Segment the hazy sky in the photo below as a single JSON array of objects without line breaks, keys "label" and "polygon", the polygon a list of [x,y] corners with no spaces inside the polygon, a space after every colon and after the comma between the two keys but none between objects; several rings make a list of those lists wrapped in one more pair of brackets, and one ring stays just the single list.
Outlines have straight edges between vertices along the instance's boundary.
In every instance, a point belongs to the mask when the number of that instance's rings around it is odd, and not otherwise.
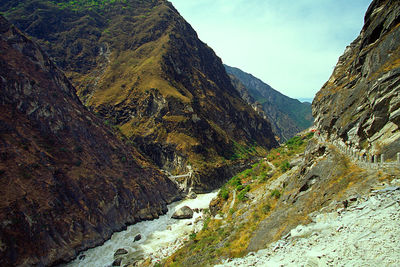
[{"label": "hazy sky", "polygon": [[363,25],[364,14],[372,0],[170,0],[181,14],[192,26],[197,32],[201,40],[209,45],[226,64],[243,70],[254,75],[270,85],[277,90],[293,98],[308,97],[313,97],[316,93],[329,78],[338,59],[345,49],[358,35]]}]

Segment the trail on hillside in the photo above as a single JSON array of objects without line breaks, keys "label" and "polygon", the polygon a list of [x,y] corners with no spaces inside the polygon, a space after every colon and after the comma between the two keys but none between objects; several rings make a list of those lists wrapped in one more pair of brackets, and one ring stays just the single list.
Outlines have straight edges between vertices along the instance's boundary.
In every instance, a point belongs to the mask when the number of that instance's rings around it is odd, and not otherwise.
[{"label": "trail on hillside", "polygon": [[235,203],[236,199],[236,190],[233,190],[233,195],[232,200],[230,204],[229,209],[232,209]]},{"label": "trail on hillside", "polygon": [[326,213],[317,213],[313,216],[313,223],[306,225],[300,225],[291,231],[288,236],[272,244],[267,248],[256,253],[252,252],[243,258],[229,259],[219,266],[342,266],[398,266],[400,251],[400,229],[398,225],[400,218],[400,180],[394,180],[390,186],[380,190],[372,191],[370,195],[364,198],[360,197],[346,208],[342,208],[334,212]]}]

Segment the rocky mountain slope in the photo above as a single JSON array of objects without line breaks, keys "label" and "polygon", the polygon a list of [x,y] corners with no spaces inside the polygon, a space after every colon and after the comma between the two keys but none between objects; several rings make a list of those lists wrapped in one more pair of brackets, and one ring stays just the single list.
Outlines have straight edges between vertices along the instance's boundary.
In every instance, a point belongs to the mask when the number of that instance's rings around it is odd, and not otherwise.
[{"label": "rocky mountain slope", "polygon": [[365,16],[365,24],[359,36],[351,45],[346,48],[329,80],[315,97],[313,104],[313,112],[316,125],[327,139],[344,141],[354,149],[364,150],[372,154],[384,154],[389,158],[395,159],[396,153],[400,151],[400,97],[399,93],[400,75],[400,7],[398,1],[387,1],[379,0],[372,3]]},{"label": "rocky mountain slope", "polygon": [[[399,133],[397,115],[399,111],[399,50],[400,1],[374,0],[366,13],[364,26],[359,37],[345,51],[331,77],[318,94],[313,103],[316,128],[290,140],[279,148],[271,150],[266,158],[233,178],[223,186],[218,197],[210,205],[211,214],[205,228],[199,232],[183,247],[165,261],[166,266],[203,266],[221,263],[226,266],[282,265],[357,265],[396,264],[398,253],[392,233],[398,214],[400,163],[394,156],[399,152]],[[370,156],[385,153],[384,162],[371,162]],[[230,263],[232,258],[240,258],[247,254],[245,258],[235,260]]]},{"label": "rocky mountain slope", "polygon": [[290,98],[282,94],[252,75],[244,72],[239,69],[225,65],[225,68],[231,79],[234,86],[240,93],[243,99],[253,106],[257,110],[262,110],[272,125],[273,130],[278,136],[283,143],[293,137],[294,135],[311,126],[313,122],[313,118],[311,112],[311,105],[308,103],[302,103],[295,99]]},{"label": "rocky mountain slope", "polygon": [[168,1],[162,0],[145,0],[61,1],[27,0],[17,2],[3,0],[0,9],[10,20],[37,40],[64,71],[76,87],[80,98],[88,107],[111,124],[116,126],[151,159],[160,167],[172,173],[187,173],[186,165],[192,165],[195,174],[188,183],[194,186],[197,191],[209,190],[221,184],[232,173],[227,161],[243,158],[261,148],[270,148],[277,145],[269,123],[248,106],[233,87],[225,71],[221,61],[209,47],[198,39],[197,34]]},{"label": "rocky mountain slope", "polygon": [[123,229],[127,225],[141,220],[154,218],[166,212],[166,205],[178,197],[177,186],[148,162],[130,144],[122,143],[120,133],[107,126],[83,106],[77,96],[74,88],[65,76],[39,47],[0,15],[0,194],[0,266],[18,266],[51,265],[58,262],[72,259],[77,252],[100,244],[110,237],[113,232]]}]

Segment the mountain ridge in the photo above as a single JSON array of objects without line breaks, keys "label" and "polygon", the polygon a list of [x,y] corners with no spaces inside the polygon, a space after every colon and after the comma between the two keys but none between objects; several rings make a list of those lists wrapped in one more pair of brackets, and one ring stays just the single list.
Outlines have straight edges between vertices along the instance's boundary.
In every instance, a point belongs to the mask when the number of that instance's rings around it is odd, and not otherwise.
[{"label": "mountain ridge", "polygon": [[0,127],[0,257],[0,265],[5,266],[49,265],[73,259],[79,252],[102,243],[111,236],[113,232],[124,229],[127,225],[143,220],[156,218],[166,212],[166,205],[180,197],[178,187],[149,162],[133,147],[123,142],[117,137],[120,133],[107,126],[83,106],[77,96],[75,89],[64,75],[38,46],[0,15]]},{"label": "mountain ridge", "polygon": [[[342,142],[356,150],[371,154],[385,154],[387,158],[395,159],[397,153],[400,148],[400,120],[398,89],[400,67],[399,63],[400,51],[399,29],[400,21],[400,7],[393,1],[383,1],[379,0],[372,3],[365,16],[365,24],[360,34],[346,49],[344,53],[339,59],[331,77],[317,94],[313,102],[313,112],[315,116],[316,126],[328,141],[330,139]],[[330,107],[328,103],[335,101],[335,107]]]},{"label": "mountain ridge", "polygon": [[[277,145],[269,123],[260,116],[242,100],[232,85],[225,71],[221,61],[209,47],[198,39],[197,34],[168,1],[116,1],[97,9],[86,9],[71,11],[43,1],[26,0],[12,10],[12,1],[8,1],[9,5],[3,5],[1,11],[5,12],[11,20],[36,38],[63,69],[76,87],[80,98],[89,108],[111,124],[117,126],[128,139],[138,147],[161,168],[173,173],[185,173],[188,164],[193,166],[196,179],[191,179],[190,184],[198,191],[208,191],[223,183],[228,177],[217,175],[218,169],[224,169],[223,173],[231,173],[228,161],[246,157],[255,153],[262,154],[264,150]],[[29,7],[33,2],[43,4],[42,9],[31,14]],[[53,14],[61,14],[52,29],[44,25],[53,18]],[[59,18],[69,22],[65,28]],[[213,179],[220,179],[214,183]]]},{"label": "mountain ridge", "polygon": [[[180,249],[165,260],[165,266],[190,265],[200,266],[220,264],[227,266],[306,264],[317,265],[348,264],[371,265],[382,263],[382,254],[389,265],[397,260],[397,251],[393,250],[392,240],[381,237],[393,232],[387,229],[396,227],[388,213],[393,214],[394,206],[398,201],[400,162],[396,156],[400,151],[400,96],[400,55],[399,51],[400,25],[400,1],[374,0],[368,9],[360,35],[348,46],[338,62],[330,78],[317,94],[313,101],[314,126],[291,139],[280,147],[270,151],[267,156],[249,169],[235,176],[221,188],[219,196],[210,203],[211,214],[207,219],[207,227],[200,231]],[[393,209],[379,218],[371,217],[369,211],[381,210]],[[336,218],[342,218],[349,215],[350,221],[331,227]],[[356,245],[354,250],[343,249],[347,243],[358,244],[362,240],[363,246]],[[359,227],[358,217],[367,215],[363,220],[363,227]],[[393,204],[383,205],[381,209],[377,208],[380,201]],[[376,224],[388,226],[376,231]],[[361,232],[354,236],[353,227]],[[373,203],[370,207],[365,200],[369,200]],[[285,259],[285,253],[289,255],[289,259]]]},{"label": "mountain ridge", "polygon": [[282,141],[287,141],[296,134],[309,127],[312,125],[311,104],[305,103],[301,103],[299,100],[288,97],[276,90],[256,77],[237,68],[224,65],[227,72],[237,78],[243,85],[242,87],[231,77],[233,83],[239,91],[243,94],[244,90],[251,98],[244,96],[245,100],[259,109],[263,110],[265,115],[272,124],[274,132],[276,133]]}]

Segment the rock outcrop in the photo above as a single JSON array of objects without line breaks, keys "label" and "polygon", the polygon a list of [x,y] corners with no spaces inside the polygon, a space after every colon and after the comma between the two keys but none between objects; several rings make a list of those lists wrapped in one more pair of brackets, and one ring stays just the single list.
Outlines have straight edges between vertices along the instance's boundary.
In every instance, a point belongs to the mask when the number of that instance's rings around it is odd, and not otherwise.
[{"label": "rock outcrop", "polygon": [[400,5],[398,1],[374,0],[370,6],[365,16],[365,24],[360,34],[345,51],[339,60],[333,74],[317,95],[313,103],[313,111],[316,126],[327,139],[334,140],[339,140],[356,149],[363,149],[373,154],[385,154],[387,158],[393,159],[400,150],[400,29]]},{"label": "rock outcrop", "polygon": [[[91,5],[89,1],[80,2],[74,1],[59,3],[55,1],[23,0],[16,6],[12,1],[8,1],[0,8],[11,21],[38,40],[66,73],[76,87],[80,98],[86,105],[109,123],[116,126],[151,159],[160,167],[172,173],[185,173],[188,163],[197,171],[191,182],[198,188],[204,188],[211,183],[219,185],[229,177],[213,176],[212,180],[221,180],[217,182],[209,180],[208,172],[227,160],[240,158],[242,152],[254,151],[254,148],[270,148],[277,145],[269,123],[248,106],[233,87],[225,71],[221,61],[209,47],[198,39],[197,34],[168,1],[156,0],[101,1],[98,5]],[[33,8],[34,3],[41,6],[41,10]]]},{"label": "rock outcrop", "polygon": [[282,94],[252,75],[244,72],[239,69],[225,65],[225,69],[229,75],[234,86],[239,92],[242,98],[254,108],[258,112],[264,116],[271,122],[272,128],[279,138],[282,143],[293,137],[294,135],[311,126],[313,122],[313,118],[311,112],[311,105],[308,103],[301,103],[299,100],[293,99]]},{"label": "rock outcrop", "polygon": [[[207,230],[201,232],[181,249],[167,260],[167,266],[180,265],[186,266],[224,263],[228,266],[245,265],[279,265],[284,264],[305,265],[377,265],[379,260],[389,266],[398,259],[398,250],[391,239],[398,215],[398,190],[400,170],[400,162],[392,160],[399,151],[399,122],[396,117],[400,107],[399,97],[400,57],[400,1],[374,0],[365,15],[365,24],[360,35],[346,50],[330,79],[317,95],[312,107],[317,129],[312,129],[309,133],[303,132],[308,147],[303,148],[304,143],[300,142],[297,148],[289,143],[269,153],[263,161],[235,177],[223,186],[217,199],[210,204],[211,214],[224,214],[222,222],[210,219]],[[363,161],[349,146],[384,154],[388,162],[373,164]],[[319,246],[319,233],[326,231],[324,246]],[[255,252],[266,248],[264,261],[259,261],[260,252]],[[249,252],[247,259],[235,260],[230,263],[232,257],[240,257]],[[367,199],[372,201],[357,206],[353,203]],[[289,255],[295,248],[299,249],[298,255]],[[315,218],[318,225],[300,226],[312,223]],[[383,198],[371,196],[385,192]],[[241,190],[235,200],[234,190]],[[244,180],[249,190],[242,188]],[[347,212],[353,208],[353,215]],[[308,239],[296,240],[308,236]],[[371,255],[365,256],[371,249]],[[272,172],[267,172],[269,165]],[[349,225],[344,224],[344,217]],[[322,221],[330,217],[330,221]]]},{"label": "rock outcrop", "polygon": [[73,259],[77,252],[100,244],[110,237],[113,232],[124,229],[126,225],[147,219],[153,219],[166,212],[166,205],[177,197],[177,186],[161,173],[130,145],[122,142],[111,127],[107,126],[83,106],[77,96],[75,89],[64,75],[38,46],[8,22],[0,15],[0,216],[0,266],[45,266]]},{"label": "rock outcrop", "polygon": [[184,206],[177,210],[176,210],[172,216],[173,219],[191,219],[193,217],[193,213],[194,213],[192,209],[191,208],[187,206]]}]

